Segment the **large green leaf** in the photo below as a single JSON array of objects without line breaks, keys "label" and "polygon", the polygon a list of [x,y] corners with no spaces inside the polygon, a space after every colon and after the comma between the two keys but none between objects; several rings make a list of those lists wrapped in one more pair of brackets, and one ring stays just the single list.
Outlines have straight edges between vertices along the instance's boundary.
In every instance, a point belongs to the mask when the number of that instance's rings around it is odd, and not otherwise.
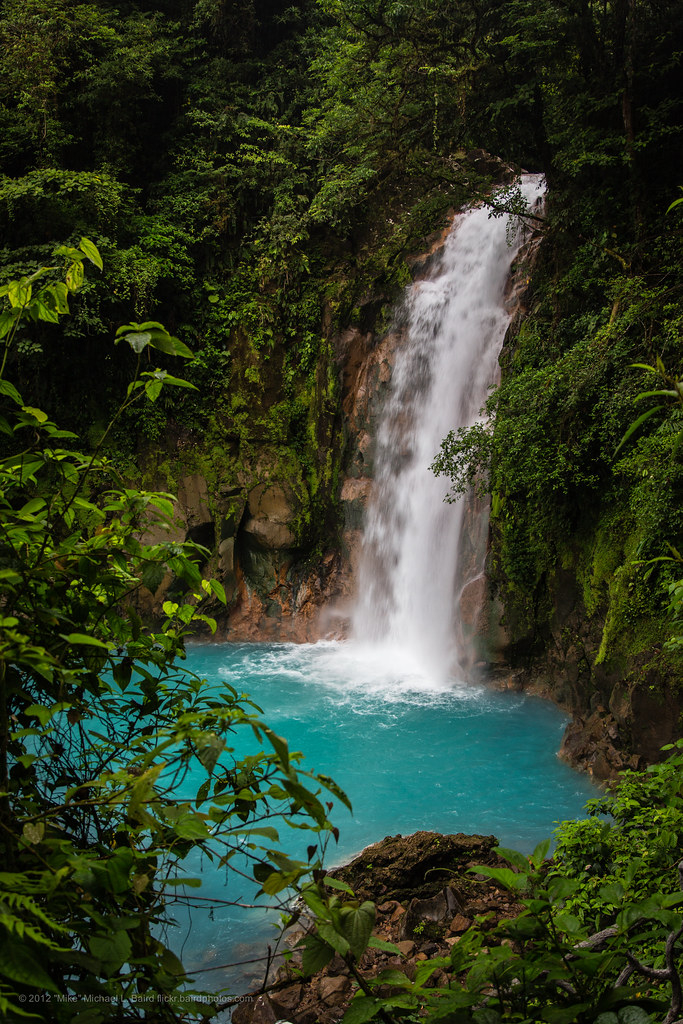
[{"label": "large green leaf", "polygon": [[342,1020],[341,1024],[366,1024],[367,1021],[373,1020],[385,1005],[385,1000],[377,997],[370,997],[366,996],[361,993],[354,998],[350,1004]]},{"label": "large green leaf", "polygon": [[376,913],[374,903],[365,900],[358,909],[347,906],[343,907],[341,912],[343,933],[348,942],[351,949],[358,960],[367,947],[374,926]]},{"label": "large green leaf", "polygon": [[99,270],[103,270],[103,262],[99,251],[93,242],[89,239],[85,237],[82,237],[79,244],[79,248],[87,257]]},{"label": "large green leaf", "polygon": [[88,945],[92,955],[102,962],[106,973],[110,974],[120,969],[130,956],[132,951],[131,941],[126,932],[121,930],[106,936],[95,935],[89,939]]},{"label": "large green leaf", "polygon": [[28,948],[27,944],[15,936],[10,942],[9,938],[0,939],[0,961],[5,977],[22,985],[26,985],[39,991],[59,992],[59,988],[55,982],[47,973],[35,957],[33,951]]},{"label": "large green leaf", "polygon": [[309,935],[300,943],[303,948],[302,965],[302,970],[305,975],[312,975],[323,969],[329,962],[332,958],[334,954],[334,949],[315,935]]},{"label": "large green leaf", "polygon": [[287,741],[279,736],[268,727],[264,727],[263,731],[276,753],[285,771],[289,771],[289,751]]},{"label": "large green leaf", "polygon": [[154,348],[167,354],[184,358],[189,359],[193,358],[193,353],[183,342],[164,331],[151,330],[150,345]]},{"label": "large green leaf", "polygon": [[484,865],[478,865],[469,869],[470,872],[484,875],[498,882],[506,888],[513,891],[519,891],[526,888],[528,881],[527,875],[523,873],[517,873],[510,869],[506,868],[497,868]]}]

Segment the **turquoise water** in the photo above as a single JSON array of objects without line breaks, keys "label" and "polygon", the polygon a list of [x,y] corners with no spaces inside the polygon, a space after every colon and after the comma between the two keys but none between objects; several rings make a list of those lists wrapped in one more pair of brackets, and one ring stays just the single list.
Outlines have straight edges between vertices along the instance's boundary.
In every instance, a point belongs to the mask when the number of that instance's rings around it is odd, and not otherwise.
[{"label": "turquoise water", "polygon": [[[329,867],[348,859],[365,846],[388,835],[422,830],[494,834],[502,844],[528,851],[551,832],[556,822],[580,815],[585,801],[596,793],[588,778],[573,771],[556,757],[567,718],[555,706],[539,699],[460,683],[439,686],[403,664],[392,665],[372,650],[348,643],[324,642],[313,645],[265,644],[194,645],[188,652],[188,667],[210,681],[224,681],[250,695],[263,709],[263,720],[289,742],[290,749],[304,752],[306,768],[332,776],[351,798],[353,813],[338,803],[331,818],[340,831],[339,844],[330,848]],[[191,969],[210,970],[196,979],[203,985],[225,983],[237,990],[262,973],[260,964],[223,975],[216,967],[258,955],[258,943],[272,942],[275,934],[266,913],[222,905],[229,898],[251,902],[254,896],[243,879],[228,878],[208,864],[187,865],[202,874],[201,896],[217,902],[211,914],[194,909],[187,917],[177,913],[178,928],[174,943]],[[301,856],[310,837],[283,828],[280,835],[292,855]],[[207,777],[198,767],[197,782]]]}]

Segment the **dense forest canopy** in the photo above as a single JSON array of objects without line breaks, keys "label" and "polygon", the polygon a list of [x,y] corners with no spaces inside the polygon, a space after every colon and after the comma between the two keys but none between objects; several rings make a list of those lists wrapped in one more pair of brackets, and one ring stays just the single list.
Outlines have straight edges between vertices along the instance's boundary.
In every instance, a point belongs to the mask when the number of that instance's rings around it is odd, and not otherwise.
[{"label": "dense forest canopy", "polygon": [[[681,426],[682,206],[675,204],[683,179],[680,7],[666,0],[298,0],[168,0],[158,3],[56,0],[0,5],[0,331],[1,711],[0,847],[2,858],[0,1011],[9,1019],[178,1021],[212,1015],[214,1007],[182,997],[184,969],[153,928],[168,916],[168,887],[193,846],[226,864],[248,828],[256,878],[273,897],[319,866],[319,854],[334,830],[318,792],[335,784],[303,775],[251,705],[229,690],[216,697],[176,668],[188,632],[226,602],[222,583],[201,578],[206,551],[151,538],[151,527],[171,518],[171,499],[158,485],[161,465],[171,485],[182,457],[236,488],[262,452],[299,494],[298,549],[312,558],[335,542],[344,445],[333,337],[344,326],[380,331],[410,271],[407,258],[455,207],[487,198],[502,163],[545,174],[549,188],[540,255],[492,404],[496,425],[447,438],[437,466],[459,486],[484,472],[492,500],[492,581],[515,628],[520,659],[544,649],[559,573],[574,572],[588,620],[599,623],[596,662],[631,686],[672,695],[680,678],[683,615]],[[681,1009],[670,959],[680,920],[670,854],[680,840],[680,758],[657,775],[625,782],[611,825],[567,830],[561,852],[569,886],[543,878],[543,850],[530,869],[501,877],[516,891],[530,886],[526,912],[507,937],[538,958],[504,965],[505,952],[479,962],[471,943],[452,964],[476,972],[466,998],[455,996],[442,1019],[494,1024],[501,1020],[591,1021],[637,1004],[643,1011],[619,1024],[644,1024],[651,1009],[671,1024]],[[355,963],[368,941],[373,909],[324,892],[318,874],[305,894],[321,925],[306,951],[311,970],[336,950]],[[629,898],[608,951],[585,953],[570,989],[545,984],[578,941],[608,922]],[[268,819],[279,814],[315,832],[307,865],[288,860]],[[135,593],[157,585],[169,568],[176,575],[161,628],[151,630],[136,612]],[[651,930],[633,955],[654,965],[647,997],[621,977],[625,951],[643,919]],[[411,1012],[432,998],[420,991],[391,1006],[365,993],[353,1020]],[[252,728],[272,752],[224,763],[237,727]],[[179,805],[173,791],[194,756],[208,772],[199,794]],[[527,962],[531,996],[499,995],[482,1011],[482,995],[503,973],[511,990]],[[36,991],[81,998],[78,1012],[67,1002],[25,1003]],[[600,866],[601,888],[584,877],[588,857]],[[112,717],[101,734],[82,724]],[[496,204],[515,209],[514,189]]]}]

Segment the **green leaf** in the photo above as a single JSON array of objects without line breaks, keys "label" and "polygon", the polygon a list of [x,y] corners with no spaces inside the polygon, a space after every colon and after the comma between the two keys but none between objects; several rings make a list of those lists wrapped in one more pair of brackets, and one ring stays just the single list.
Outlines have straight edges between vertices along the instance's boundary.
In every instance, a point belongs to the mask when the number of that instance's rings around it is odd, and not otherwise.
[{"label": "green leaf", "polygon": [[82,262],[78,259],[72,263],[67,270],[65,277],[67,287],[70,293],[75,293],[82,287],[84,280],[84,271]]},{"label": "green leaf", "polygon": [[632,423],[623,436],[614,453],[615,458],[621,449],[640,426],[651,417],[665,407],[657,405],[644,413]]},{"label": "green leaf", "polygon": [[550,879],[548,886],[548,890],[550,898],[553,903],[563,900],[574,894],[580,886],[580,882],[576,879],[572,879],[564,877],[555,877]]},{"label": "green leaf", "polygon": [[11,306],[16,309],[22,309],[29,303],[32,293],[32,288],[25,276],[20,279],[12,281],[7,285],[7,295]]},{"label": "green leaf", "polygon": [[285,771],[289,771],[289,753],[287,741],[275,733],[267,727],[264,727],[263,731],[276,753]]},{"label": "green leaf", "polygon": [[32,704],[26,708],[25,713],[28,715],[37,717],[42,725],[45,725],[52,717],[54,713],[54,708],[50,708],[37,704]]},{"label": "green leaf", "polygon": [[191,813],[186,813],[173,822],[173,826],[176,832],[181,838],[199,840],[210,838],[211,834],[204,820],[196,815]]},{"label": "green leaf", "polygon": [[347,955],[350,949],[350,945],[346,937],[340,934],[332,923],[324,921],[317,921],[317,933],[320,938],[335,950],[339,955],[343,957]]},{"label": "green leaf", "polygon": [[670,213],[674,209],[683,203],[683,198],[679,198],[674,200],[666,210],[666,214]]},{"label": "green leaf", "polygon": [[31,416],[39,422],[44,423],[48,418],[47,414],[43,411],[34,407],[26,406],[22,406],[22,411]]},{"label": "green leaf", "polygon": [[105,864],[106,873],[111,891],[117,894],[125,892],[129,889],[129,876],[135,862],[135,854],[129,849],[124,847],[115,851]]},{"label": "green leaf", "polygon": [[378,937],[371,935],[368,941],[368,948],[374,948],[389,952],[395,955],[403,955],[398,947],[392,943],[378,938]]},{"label": "green leaf", "polygon": [[575,935],[582,931],[582,927],[581,923],[577,917],[567,912],[558,913],[554,918],[555,927],[560,931],[569,935]]},{"label": "green leaf", "polygon": [[176,955],[169,948],[164,948],[161,957],[161,963],[163,967],[168,973],[177,977],[185,977],[186,973],[183,964]]},{"label": "green leaf", "polygon": [[18,405],[23,406],[23,400],[16,388],[8,381],[4,380],[0,380],[0,394],[3,394],[12,399]]},{"label": "green leaf", "polygon": [[343,934],[356,958],[360,959],[368,944],[374,926],[376,913],[374,904],[366,900],[359,908],[355,909],[351,907],[345,906],[341,909]]},{"label": "green leaf", "polygon": [[528,872],[529,868],[529,862],[526,856],[515,850],[501,847],[495,847],[494,850],[499,856],[506,860],[514,866],[518,868],[523,872]]},{"label": "green leaf", "polygon": [[136,354],[140,354],[150,343],[151,339],[151,334],[148,332],[133,332],[122,335],[123,339],[127,342]]},{"label": "green leaf", "polygon": [[531,856],[532,865],[537,869],[541,867],[547,856],[551,845],[551,838],[546,838],[539,843],[535,848]]},{"label": "green leaf", "polygon": [[326,876],[323,880],[323,884],[337,890],[345,892],[353,897],[355,894],[352,888],[346,883],[330,876]]},{"label": "green leaf", "polygon": [[172,375],[164,371],[163,372],[163,382],[172,386],[181,387],[194,390],[198,390],[196,386],[190,382]]},{"label": "green leaf", "polygon": [[112,645],[89,635],[80,633],[72,633],[68,634],[60,634],[61,638],[71,644],[92,646],[106,650],[109,650]]},{"label": "green leaf", "polygon": [[99,251],[92,241],[85,237],[82,237],[79,246],[80,249],[87,257],[99,270],[103,270],[103,262],[101,257]]},{"label": "green leaf", "polygon": [[633,1005],[622,1007],[618,1012],[618,1018],[619,1024],[650,1024],[651,1020],[651,1016],[640,1006]]},{"label": "green leaf", "polygon": [[154,379],[146,382],[144,386],[146,395],[151,402],[155,402],[163,388],[163,381],[159,379]]},{"label": "green leaf", "polygon": [[327,965],[334,955],[335,950],[316,935],[307,935],[300,945],[303,947],[302,966],[302,970],[305,975],[312,975],[323,969]]},{"label": "green leaf", "polygon": [[59,314],[57,310],[51,306],[49,306],[37,299],[36,300],[33,307],[37,314],[39,319],[45,322],[54,323],[59,323]]},{"label": "green leaf", "polygon": [[21,509],[18,514],[20,517],[27,516],[31,516],[46,507],[46,503],[44,499],[40,497],[35,497],[27,502]]},{"label": "green leaf", "polygon": [[369,997],[359,993],[351,1002],[347,1010],[342,1019],[341,1024],[366,1024],[367,1021],[373,1020],[385,1005],[385,1001],[377,997]]},{"label": "green leaf", "polygon": [[22,835],[30,844],[35,844],[39,843],[43,840],[45,832],[45,823],[42,821],[32,823],[28,822],[23,826]]},{"label": "green leaf", "polygon": [[504,868],[496,868],[483,865],[478,865],[469,869],[469,872],[482,874],[498,882],[504,887],[512,891],[519,891],[526,888],[528,880],[527,874],[521,873],[516,873],[510,869]]},{"label": "green leaf", "polygon": [[177,356],[188,359],[193,358],[193,353],[186,345],[177,338],[172,336],[163,330],[153,330],[150,335],[150,346],[169,355]]},{"label": "green leaf", "polygon": [[4,977],[39,991],[44,990],[58,994],[59,990],[55,983],[43,969],[24,942],[13,937],[11,941],[7,939],[0,941],[0,960]]},{"label": "green leaf", "polygon": [[259,827],[231,830],[231,836],[241,836],[265,838],[273,842],[279,843],[280,837],[277,829],[273,827],[264,825]]},{"label": "green leaf", "polygon": [[49,297],[54,303],[55,310],[59,314],[69,314],[68,298],[69,292],[66,286],[63,282],[56,282],[47,286],[40,292],[46,302]]},{"label": "green leaf", "polygon": [[222,584],[218,580],[212,579],[208,581],[212,592],[224,606],[227,604],[227,600],[225,590]]},{"label": "green leaf", "polygon": [[600,887],[598,893],[601,899],[605,902],[614,905],[620,905],[624,895],[624,888],[620,883],[615,881]]},{"label": "green leaf", "polygon": [[116,970],[120,969],[130,956],[132,951],[131,941],[126,931],[115,931],[111,936],[93,936],[88,943],[91,954],[102,962],[108,973],[112,973]]},{"label": "green leaf", "polygon": [[320,927],[321,921],[329,917],[329,910],[324,900],[315,885],[309,885],[302,888],[300,895],[306,905],[315,915],[318,919],[318,927]]},{"label": "green leaf", "polygon": [[588,1004],[582,1003],[578,1003],[569,1007],[547,1007],[540,1013],[540,1018],[550,1024],[571,1024],[582,1012],[588,1008]]},{"label": "green leaf", "polygon": [[225,748],[225,741],[214,733],[203,733],[197,741],[198,751],[198,758],[209,774],[211,774],[221,753]]}]

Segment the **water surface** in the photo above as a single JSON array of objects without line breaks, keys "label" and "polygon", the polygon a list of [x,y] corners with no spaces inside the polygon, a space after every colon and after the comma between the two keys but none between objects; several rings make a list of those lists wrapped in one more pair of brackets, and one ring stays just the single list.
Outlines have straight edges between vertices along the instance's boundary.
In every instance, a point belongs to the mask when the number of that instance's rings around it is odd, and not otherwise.
[{"label": "water surface", "polygon": [[[263,708],[263,719],[295,749],[305,753],[305,768],[332,776],[351,798],[353,813],[337,802],[331,817],[340,831],[339,843],[330,848],[329,866],[345,861],[369,844],[389,835],[419,830],[495,834],[502,844],[528,851],[549,834],[556,822],[580,815],[584,802],[596,793],[588,778],[573,771],[556,757],[567,717],[554,706],[540,699],[453,681],[440,683],[424,676],[402,656],[392,665],[385,655],[353,643],[323,642],[313,645],[272,644],[196,645],[189,650],[188,667],[213,682],[221,680],[248,694]],[[223,905],[227,899],[253,900],[253,893],[243,879],[236,879],[206,863],[188,865],[202,874],[201,896],[217,900],[211,915],[195,910],[189,918],[178,917],[185,961],[193,968],[209,968],[255,956],[255,944],[273,941],[275,934],[268,914]],[[260,965],[225,974],[197,975],[204,985],[218,978],[237,989],[259,975]],[[302,856],[311,836],[284,828],[280,836],[293,856]],[[203,768],[197,766],[197,785],[206,777]]]}]

